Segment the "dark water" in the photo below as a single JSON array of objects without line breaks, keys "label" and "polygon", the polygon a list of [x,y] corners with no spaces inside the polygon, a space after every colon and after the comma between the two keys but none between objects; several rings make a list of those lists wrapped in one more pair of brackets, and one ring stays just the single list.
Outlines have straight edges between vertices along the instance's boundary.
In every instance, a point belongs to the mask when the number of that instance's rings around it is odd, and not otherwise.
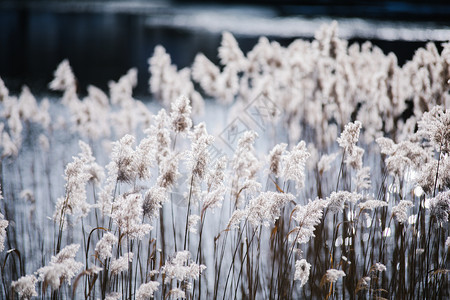
[{"label": "dark water", "polygon": [[[136,91],[137,95],[148,95],[148,58],[152,55],[154,47],[159,44],[163,45],[172,57],[172,62],[180,68],[190,65],[198,52],[202,52],[217,63],[217,48],[220,43],[220,33],[162,26],[145,26],[146,21],[166,11],[155,11],[149,14],[137,13],[102,12],[62,12],[53,10],[24,8],[20,9],[12,9],[2,8],[0,12],[0,76],[11,91],[17,93],[23,84],[28,85],[35,94],[48,93],[47,83],[51,81],[53,72],[58,64],[65,58],[69,59],[71,65],[78,80],[80,91],[83,92],[89,83],[106,90],[108,80],[116,80],[131,67],[138,67],[139,81]],[[386,52],[392,51],[397,54],[400,64],[411,58],[417,48],[423,46],[425,42],[371,40]],[[258,40],[258,36],[246,36],[237,36],[239,43],[244,52],[249,51]],[[277,40],[283,45],[288,45],[295,37],[283,38],[271,36],[271,39]],[[365,39],[356,39],[349,42],[363,42]],[[310,38],[313,36],[305,36],[302,38]]]}]

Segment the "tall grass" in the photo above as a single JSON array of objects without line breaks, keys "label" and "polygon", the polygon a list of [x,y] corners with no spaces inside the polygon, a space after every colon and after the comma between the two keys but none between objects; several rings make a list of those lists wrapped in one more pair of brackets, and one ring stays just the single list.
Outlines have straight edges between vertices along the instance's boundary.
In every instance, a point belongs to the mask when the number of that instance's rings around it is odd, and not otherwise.
[{"label": "tall grass", "polygon": [[[158,111],[132,97],[137,75],[133,69],[116,82],[110,82],[109,95],[94,87],[89,87],[85,98],[80,99],[74,75],[67,60],[59,66],[49,88],[62,92],[61,100],[36,100],[26,86],[18,97],[11,95],[0,79],[1,121],[1,199],[0,232],[1,298],[83,299],[185,299],[414,298],[448,298],[448,269],[450,193],[450,123],[449,100],[450,49],[447,43],[440,54],[432,43],[418,51],[412,60],[400,68],[393,53],[386,55],[369,44],[349,46],[337,36],[337,27],[334,23],[319,29],[313,42],[298,40],[286,48],[262,38],[251,52],[244,55],[231,34],[225,32],[219,52],[222,66],[216,66],[199,53],[191,69],[176,70],[162,46],[157,47],[150,61],[150,90],[167,107]],[[205,103],[193,82],[197,82],[205,95],[226,104],[235,103],[229,110],[231,123],[223,123],[215,137],[209,131],[220,117],[208,114],[215,104]],[[228,125],[237,120],[247,126],[242,132]],[[207,115],[203,123],[199,114],[205,106]],[[230,137],[226,146],[219,142]]]}]

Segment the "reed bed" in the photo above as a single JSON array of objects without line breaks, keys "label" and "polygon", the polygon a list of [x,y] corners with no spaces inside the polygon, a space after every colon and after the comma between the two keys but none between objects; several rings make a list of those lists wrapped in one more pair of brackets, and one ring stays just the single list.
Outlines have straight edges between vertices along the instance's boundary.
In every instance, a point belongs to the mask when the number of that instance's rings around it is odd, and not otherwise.
[{"label": "reed bed", "polygon": [[[386,54],[369,43],[351,45],[339,38],[337,22],[320,27],[313,41],[297,40],[286,48],[263,37],[248,54],[243,54],[231,33],[225,33],[218,51],[220,66],[198,53],[191,68],[178,70],[162,46],[156,47],[149,61],[150,91],[163,108],[146,104],[133,97],[137,73],[133,68],[116,82],[110,81],[108,94],[91,85],[86,92],[78,90],[76,78],[67,59],[59,65],[49,86],[53,98],[37,100],[26,86],[18,96],[11,95],[0,78],[0,157],[1,185],[0,228],[1,299],[299,299],[303,298],[326,299],[448,299],[450,190],[450,43],[418,49],[412,60],[400,67],[393,53]],[[220,104],[222,115],[213,111]]]}]

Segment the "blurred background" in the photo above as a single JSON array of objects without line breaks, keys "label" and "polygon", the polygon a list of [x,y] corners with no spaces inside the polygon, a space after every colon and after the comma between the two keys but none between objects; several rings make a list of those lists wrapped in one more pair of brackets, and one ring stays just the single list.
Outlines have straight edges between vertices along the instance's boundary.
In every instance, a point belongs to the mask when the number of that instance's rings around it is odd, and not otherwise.
[{"label": "blurred background", "polygon": [[297,38],[312,39],[320,25],[336,19],[339,23],[339,36],[353,42],[361,43],[367,40],[380,47],[385,53],[395,52],[400,65],[410,59],[416,49],[431,41],[436,42],[439,50],[442,42],[450,40],[450,2],[433,0],[405,1],[349,1],[326,0],[296,1],[291,0],[203,1],[167,1],[163,0],[117,1],[88,1],[2,0],[0,4],[0,76],[13,94],[18,93],[25,83],[35,95],[49,94],[48,85],[58,64],[64,59],[68,59],[79,82],[79,91],[82,95],[89,83],[106,90],[109,80],[116,80],[131,67],[137,67],[139,80],[136,95],[142,98],[150,97],[147,83],[149,78],[147,61],[157,44],[163,45],[172,58],[172,62],[180,68],[191,65],[196,54],[200,51],[217,64],[217,51],[223,30],[234,34],[245,54],[252,48],[260,36],[266,36],[285,46]]}]

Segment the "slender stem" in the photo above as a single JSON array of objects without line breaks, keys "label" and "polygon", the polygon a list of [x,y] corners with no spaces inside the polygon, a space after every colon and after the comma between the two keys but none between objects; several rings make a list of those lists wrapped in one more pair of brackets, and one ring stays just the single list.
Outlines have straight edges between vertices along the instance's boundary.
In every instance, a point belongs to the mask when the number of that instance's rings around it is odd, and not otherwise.
[{"label": "slender stem", "polygon": [[242,260],[240,271],[238,277],[238,278],[235,289],[235,294],[234,299],[236,300],[237,292],[238,286],[239,288],[239,283],[242,273],[243,269],[243,265],[248,255],[249,249],[250,248],[257,231],[255,228],[253,231],[252,237],[247,247],[246,252]]},{"label": "slender stem", "polygon": [[436,195],[436,191],[438,178],[440,163],[441,153],[442,147],[442,143],[441,141],[439,152],[438,163],[436,173],[435,181],[433,191],[433,197],[437,196]]},{"label": "slender stem", "polygon": [[[171,214],[172,222],[173,236],[174,242],[175,252],[177,252],[177,243],[176,232],[174,218],[174,207],[173,200],[172,198],[171,200]],[[171,193],[171,199],[172,197],[172,195]]]},{"label": "slender stem", "polygon": [[337,192],[338,190],[340,178],[341,174],[343,170],[344,164],[344,160],[346,152],[344,148],[344,150],[340,166],[340,170],[339,170],[337,182],[335,191]]},{"label": "slender stem", "polygon": [[[245,230],[241,230],[239,233],[238,240],[234,251],[233,254],[230,267],[228,271],[227,277],[224,289],[223,300],[225,299],[227,287],[228,287],[228,283],[231,272],[234,266],[234,261],[243,235],[243,231]],[[243,228],[245,228],[247,223],[247,219],[248,220],[246,217],[245,222]]]},{"label": "slender stem", "polygon": [[191,178],[190,187],[188,200],[188,204],[186,216],[185,237],[184,235],[184,245],[183,249],[186,250],[187,241],[188,231],[188,227],[190,211],[191,201],[192,192],[194,175],[192,173]]}]

